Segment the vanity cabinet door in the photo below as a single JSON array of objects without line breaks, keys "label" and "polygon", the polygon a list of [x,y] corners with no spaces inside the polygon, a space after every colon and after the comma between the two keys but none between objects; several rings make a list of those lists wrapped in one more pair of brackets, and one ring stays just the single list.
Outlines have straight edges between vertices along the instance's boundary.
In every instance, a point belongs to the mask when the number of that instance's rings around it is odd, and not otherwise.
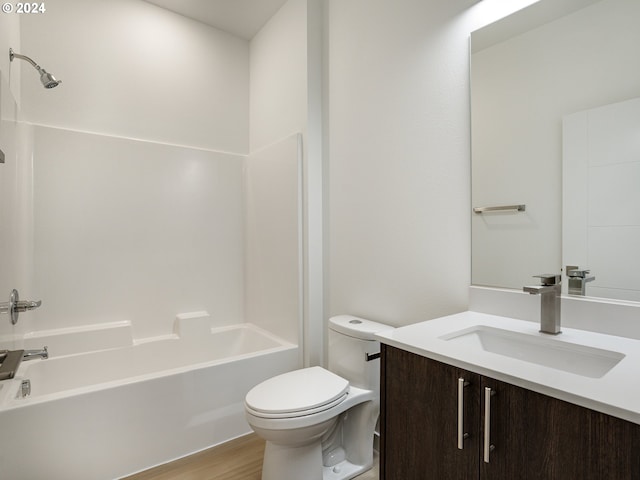
[{"label": "vanity cabinet door", "polygon": [[[614,417],[483,376],[481,398],[483,419],[481,423],[482,441],[480,461],[481,479],[490,480],[601,480],[625,480],[640,479],[640,426]],[[484,462],[485,402],[485,387],[496,393],[490,398],[490,442],[496,447],[489,453],[489,463]]]},{"label": "vanity cabinet door", "polygon": [[[393,347],[382,345],[381,412],[381,463],[380,468],[381,480],[472,480],[478,478],[478,449],[480,376]],[[470,435],[463,442],[463,449],[458,449],[458,386],[460,377],[469,384],[465,387],[462,407],[464,431]]]}]

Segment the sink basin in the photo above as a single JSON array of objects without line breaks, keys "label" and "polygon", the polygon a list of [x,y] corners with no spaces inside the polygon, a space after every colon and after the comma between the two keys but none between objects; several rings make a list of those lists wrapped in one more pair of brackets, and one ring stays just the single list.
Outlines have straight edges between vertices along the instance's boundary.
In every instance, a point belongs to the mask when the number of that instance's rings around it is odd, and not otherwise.
[{"label": "sink basin", "polygon": [[481,325],[477,325],[438,337],[448,342],[454,342],[469,351],[480,350],[527,362],[591,378],[601,378],[623,359],[625,355],[618,352],[565,342],[560,340]]}]

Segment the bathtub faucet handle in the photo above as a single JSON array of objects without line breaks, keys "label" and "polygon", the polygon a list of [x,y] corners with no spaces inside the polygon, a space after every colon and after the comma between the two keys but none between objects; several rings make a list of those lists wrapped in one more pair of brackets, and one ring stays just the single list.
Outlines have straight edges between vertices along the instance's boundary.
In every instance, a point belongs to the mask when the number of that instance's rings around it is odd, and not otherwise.
[{"label": "bathtub faucet handle", "polygon": [[9,302],[0,302],[0,313],[7,313],[10,317],[12,325],[17,324],[19,313],[34,309],[40,307],[42,303],[42,300],[32,301],[19,301],[19,294],[17,290],[13,289],[10,294]]},{"label": "bathtub faucet handle", "polygon": [[42,302],[41,300],[36,300],[38,301],[19,301],[15,307],[18,312],[24,312],[30,310],[32,310],[41,306]]}]

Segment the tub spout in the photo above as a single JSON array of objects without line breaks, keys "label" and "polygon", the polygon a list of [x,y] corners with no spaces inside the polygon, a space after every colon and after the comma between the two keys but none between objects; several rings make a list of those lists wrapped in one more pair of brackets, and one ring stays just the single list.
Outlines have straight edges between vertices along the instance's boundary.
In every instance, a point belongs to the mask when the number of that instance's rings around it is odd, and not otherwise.
[{"label": "tub spout", "polygon": [[28,350],[24,350],[23,356],[22,360],[25,361],[31,360],[37,358],[48,359],[48,350],[46,345],[43,349]]}]

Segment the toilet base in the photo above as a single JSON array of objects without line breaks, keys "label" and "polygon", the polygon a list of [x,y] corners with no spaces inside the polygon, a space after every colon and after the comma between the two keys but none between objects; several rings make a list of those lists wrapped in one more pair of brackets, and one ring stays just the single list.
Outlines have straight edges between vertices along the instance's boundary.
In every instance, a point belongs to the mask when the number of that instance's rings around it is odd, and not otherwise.
[{"label": "toilet base", "polygon": [[322,446],[320,442],[314,442],[308,445],[293,448],[272,443],[266,441],[264,460],[262,472],[262,480],[348,480],[370,469],[373,464],[363,465],[355,465],[345,460],[331,467],[322,467]]},{"label": "toilet base", "polygon": [[262,472],[262,480],[323,480],[322,463],[322,449],[320,441],[313,442],[307,445],[296,447],[278,445],[271,442],[267,441],[265,447],[264,460]]},{"label": "toilet base", "polygon": [[355,465],[345,460],[332,467],[323,467],[323,473],[322,480],[348,480],[367,471],[372,468],[373,464],[365,465]]}]

